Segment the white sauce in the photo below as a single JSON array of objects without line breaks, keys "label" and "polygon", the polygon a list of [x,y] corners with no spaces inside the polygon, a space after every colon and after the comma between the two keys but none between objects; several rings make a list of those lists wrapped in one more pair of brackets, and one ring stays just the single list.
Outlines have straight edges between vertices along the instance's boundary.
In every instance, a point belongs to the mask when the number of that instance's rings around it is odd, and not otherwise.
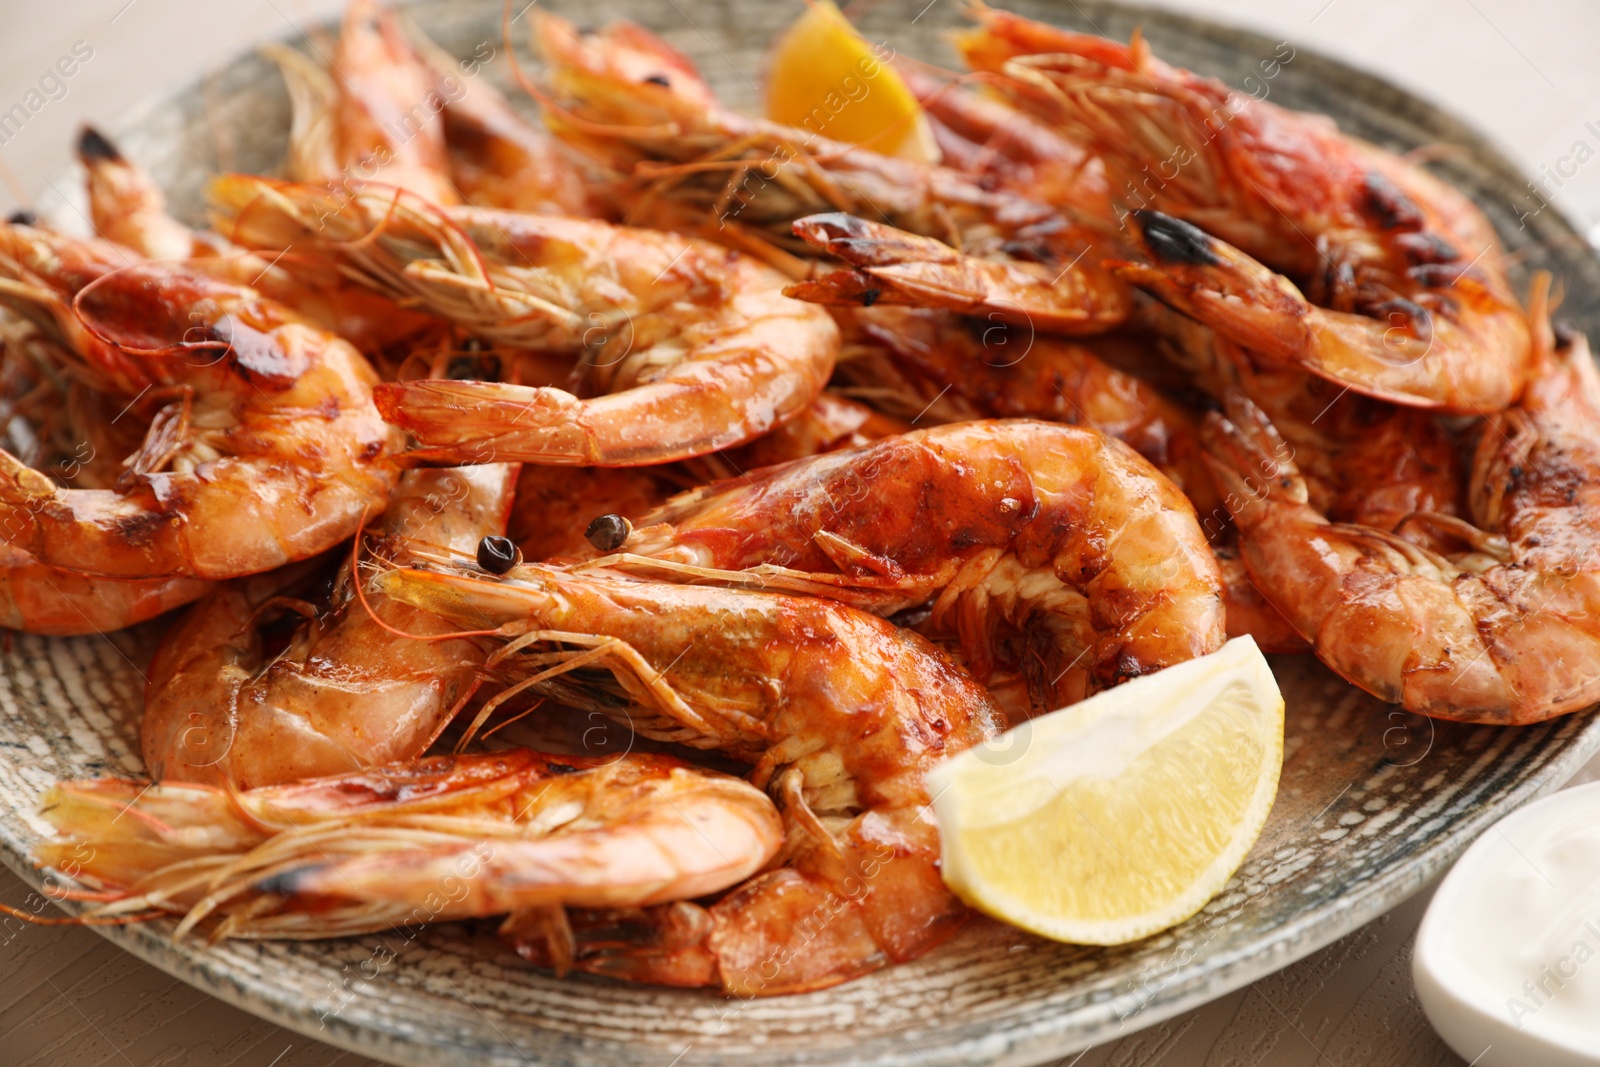
[{"label": "white sauce", "polygon": [[1414,970],[1424,1007],[1440,1032],[1465,1059],[1487,1065],[1600,1064],[1600,782],[1559,793],[1509,816],[1475,843],[1441,885],[1419,933]]}]

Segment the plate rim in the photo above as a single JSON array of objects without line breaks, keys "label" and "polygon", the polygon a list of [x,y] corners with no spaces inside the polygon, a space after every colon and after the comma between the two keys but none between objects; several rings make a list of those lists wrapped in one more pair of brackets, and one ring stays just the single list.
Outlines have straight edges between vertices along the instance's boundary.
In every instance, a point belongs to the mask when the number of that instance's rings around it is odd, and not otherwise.
[{"label": "plate rim", "polygon": [[[1577,725],[1560,752],[1527,778],[1444,835],[1431,838],[1406,861],[1361,884],[1359,897],[1303,914],[1255,942],[1209,958],[1206,969],[1180,982],[1177,971],[1161,991],[1119,1024],[1114,998],[1064,1014],[1057,1013],[976,1035],[953,1034],[937,1046],[913,1047],[907,1055],[859,1059],[856,1063],[947,1065],[982,1062],[1009,1067],[1027,1067],[1137,1032],[1222,997],[1293,964],[1404,903],[1454,864],[1467,847],[1499,820],[1559,788],[1600,751],[1600,713],[1593,709],[1565,717]],[[293,1002],[299,992],[236,973],[192,941],[175,944],[165,932],[170,923],[91,927],[98,935],[165,973],[250,1015],[343,1050],[412,1067],[449,1067],[466,1062],[551,1063],[540,1048],[529,1053],[503,1035],[495,1048],[474,1049],[402,1035],[375,1022],[360,1023],[360,1011],[332,1013],[321,1025],[315,1011]],[[1295,63],[1315,69],[1313,80],[1350,87],[1353,96],[1370,101],[1381,97],[1411,117],[1421,117],[1489,173],[1518,185],[1528,178],[1495,139],[1444,105],[1360,65],[1285,38],[1295,49]],[[1142,2],[1112,0],[1048,0],[1094,23],[1088,12],[1113,11],[1159,26],[1162,33],[1189,34],[1242,49],[1268,49],[1279,40],[1247,26]],[[173,108],[203,85],[204,74],[140,98],[103,125],[117,135]],[[69,915],[84,909],[49,897],[40,870],[17,848],[8,825],[0,833],[0,863]],[[49,215],[68,203],[57,187],[77,189],[76,171],[54,174],[38,203]],[[1583,235],[1560,205],[1548,202],[1538,214],[1537,229]],[[267,40],[298,47],[297,30],[268,37],[223,59],[216,68],[252,55]],[[640,1050],[635,1043],[590,1038],[623,1054]],[[1600,254],[1584,240],[1583,258],[1600,268]],[[318,28],[336,29],[339,16],[315,22]],[[402,7],[422,6],[430,0],[399,0]]]}]

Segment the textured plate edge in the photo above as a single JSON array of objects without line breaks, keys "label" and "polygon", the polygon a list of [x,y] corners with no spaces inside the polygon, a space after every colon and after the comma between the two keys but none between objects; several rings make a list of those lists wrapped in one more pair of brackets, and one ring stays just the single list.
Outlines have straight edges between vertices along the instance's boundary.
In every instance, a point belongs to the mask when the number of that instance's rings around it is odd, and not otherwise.
[{"label": "textured plate edge", "polygon": [[[1297,962],[1404,903],[1445,871],[1477,837],[1506,815],[1558,789],[1600,750],[1600,716],[1596,716],[1567,741],[1565,749],[1528,780],[1443,838],[1433,839],[1408,862],[1363,885],[1360,896],[1327,913],[1313,913],[1274,931],[1270,941],[1226,956],[1216,968],[1184,980],[1175,977],[1137,1013],[1137,1026],[1118,1026],[1111,1000],[1099,1006],[1100,1030],[1066,1036],[1051,1016],[1023,1032],[954,1038],[941,1046],[857,1063],[938,1066],[983,1062],[1003,1067],[1030,1067],[1141,1031],[1226,995]],[[405,1040],[378,1026],[335,1015],[326,1027],[294,1008],[277,985],[242,981],[203,957],[180,953],[173,942],[142,927],[94,927],[90,928],[143,961],[205,993],[284,1028],[350,1052],[413,1067],[445,1067],[484,1063],[485,1054],[508,1064],[552,1064],[505,1038],[497,1051],[469,1050],[441,1042]],[[1305,58],[1322,77],[1357,84],[1356,96],[1372,101],[1384,96],[1403,105],[1406,116],[1422,116],[1450,142],[1466,149],[1474,164],[1513,185],[1528,180],[1497,140],[1439,103],[1361,66],[1292,41],[1298,61]],[[1133,17],[1161,23],[1163,32],[1184,33],[1258,50],[1278,42],[1257,30],[1151,4],[1098,0],[1085,6],[1097,10],[1116,9]],[[140,99],[105,126],[117,134],[180,102],[200,83],[195,78]],[[59,189],[79,189],[79,173],[59,172],[46,184],[52,194],[39,197],[39,205],[49,218],[76,206]],[[18,851],[9,834],[0,834],[0,861],[36,891],[43,892],[39,871]],[[1582,233],[1562,209],[1551,203],[1534,220],[1535,237]],[[1094,1024],[1088,1008],[1074,1014],[1074,1030]],[[605,1042],[623,1054],[638,1052],[636,1044]],[[1585,258],[1600,269],[1600,256],[1585,242]],[[287,33],[268,39],[295,47],[295,35]],[[1077,2],[1061,1],[1092,22]],[[238,52],[236,58],[256,53],[259,43]],[[318,24],[332,31],[336,18]]]}]

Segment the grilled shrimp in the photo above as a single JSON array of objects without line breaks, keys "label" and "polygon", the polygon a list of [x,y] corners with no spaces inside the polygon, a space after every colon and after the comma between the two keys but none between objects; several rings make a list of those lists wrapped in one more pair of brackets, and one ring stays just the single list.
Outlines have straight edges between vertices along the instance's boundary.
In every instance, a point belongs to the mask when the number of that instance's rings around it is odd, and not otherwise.
[{"label": "grilled shrimp", "polygon": [[[872,276],[901,282],[848,290],[848,271],[835,288],[835,301],[922,302],[940,295],[952,309],[989,309],[1061,332],[1100,332],[1122,321],[1130,311],[1127,287],[1099,266],[1104,248],[1116,245],[1116,228],[1101,218],[1092,227],[1064,217],[1060,206],[984,189],[977,181],[952,169],[904,161],[820,137],[816,133],[738,116],[718,103],[688,59],[636,25],[616,22],[596,35],[580,36],[568,22],[544,14],[535,22],[558,104],[546,104],[553,130],[614,171],[638,180],[630,218],[649,219],[676,212],[706,227],[708,234],[748,231],[806,255],[810,251],[791,237],[791,226],[802,217],[830,211],[872,217],[879,234]],[[841,255],[853,246],[837,241],[829,250]]]},{"label": "grilled shrimp", "polygon": [[236,251],[219,235],[194,230],[169,215],[164,194],[148,174],[125,158],[115,144],[94,128],[87,125],[80,130],[75,152],[86,173],[88,203],[92,223],[99,236],[133,250],[150,259],[185,259],[223,255]]},{"label": "grilled shrimp", "polygon": [[1414,712],[1455,720],[1509,724],[1532,723],[1600,701],[1600,637],[1590,623],[1600,606],[1600,567],[1593,547],[1600,520],[1600,379],[1583,337],[1564,333],[1558,346],[1543,325],[1536,336],[1534,374],[1520,403],[1488,421],[1474,457],[1471,484],[1472,525],[1448,516],[1418,516],[1415,520],[1454,535],[1463,550],[1444,556],[1383,530],[1330,522],[1307,503],[1307,487],[1269,422],[1246,400],[1230,405],[1230,420],[1214,414],[1206,428],[1215,467],[1241,531],[1243,557],[1260,590],[1311,640],[1320,659],[1354,684]]},{"label": "grilled shrimp", "polygon": [[862,394],[922,424],[988,418],[1035,418],[1092,428],[1125,442],[1171,478],[1199,510],[1209,510],[1216,502],[1199,443],[1197,415],[1141,378],[1118,368],[1137,359],[1147,340],[1133,334],[1114,334],[1078,341],[1040,335],[1029,337],[996,322],[956,317],[943,311],[878,306],[843,316],[845,340],[840,363],[847,377],[864,359],[876,366],[866,349],[885,354],[912,392],[892,399],[870,391]]},{"label": "grilled shrimp", "polygon": [[[580,217],[601,217],[608,213],[606,205],[579,159],[550,133],[523,116],[484,78],[477,77],[479,58],[459,63],[412,29],[410,35],[417,54],[432,72],[441,104],[451,183],[466,201],[479,206]],[[463,82],[463,72],[475,80]]]},{"label": "grilled shrimp", "polygon": [[659,755],[565,756],[515,749],[490,754],[434,757],[335,776],[236,792],[198,783],[149,783],[110,779],[63,782],[45,794],[42,815],[62,836],[37,848],[37,864],[79,872],[74,877],[102,891],[84,895],[106,903],[84,915],[87,920],[166,912],[184,915],[176,936],[215,918],[214,937],[307,939],[344,936],[430,922],[493,915],[524,907],[645,905],[715,893],[748,877],[775,856],[784,834],[771,801],[742,780]]},{"label": "grilled shrimp", "polygon": [[[468,568],[388,571],[379,581],[386,593],[477,629],[498,626],[507,642],[489,662],[518,684],[629,722],[645,736],[719,750],[756,766],[749,779],[778,800],[788,834],[782,861],[713,904],[630,915],[632,936],[596,938],[585,913],[570,924],[547,911],[512,916],[507,926],[520,951],[536,961],[637,981],[714,986],[737,995],[771,995],[821,988],[921,954],[947,938],[965,919],[968,911],[940,880],[938,832],[924,778],[930,767],[995,735],[1001,721],[985,690],[924,640],[879,618],[824,598],[629,580],[596,569],[581,573],[529,564],[496,581]],[[803,951],[794,951],[795,923],[811,913],[829,916]],[[669,961],[655,949],[661,935],[682,931],[686,915],[692,934]]]},{"label": "grilled shrimp", "polygon": [[[1149,207],[1196,224],[1299,283],[1306,295],[1280,282],[1272,294],[1275,313],[1286,320],[1275,342],[1285,355],[1360,391],[1395,401],[1477,414],[1502,410],[1518,396],[1527,373],[1530,345],[1528,324],[1507,283],[1500,245],[1485,217],[1468,199],[1411,163],[1340,132],[1325,117],[1289,111],[1158,61],[1139,38],[1131,46],[1061,30],[987,8],[978,9],[979,27],[963,36],[961,48],[973,68],[994,73],[1013,98],[1100,155],[1115,177],[1114,186],[1131,208]],[[1227,310],[1211,303],[1208,309],[1225,319]]]},{"label": "grilled shrimp", "polygon": [[576,391],[437,379],[384,384],[376,394],[383,415],[420,440],[411,460],[452,464],[493,460],[611,466],[663,463],[744,443],[801,411],[816,398],[834,365],[838,330],[824,311],[781,295],[782,276],[746,257],[698,240],[593,221],[472,208],[446,211],[390,189],[359,184],[322,188],[234,176],[215,182],[214,191],[243,242],[259,247],[315,249],[337,259],[387,295],[418,304],[487,339],[577,355]]},{"label": "grilled shrimp", "polygon": [[217,232],[193,230],[168,214],[165,196],[151,177],[97,130],[86,126],[80,134],[76,153],[87,174],[87,197],[94,229],[102,237],[152,260],[184,260],[188,268],[251,287],[353,343],[365,353],[374,353],[437,328],[437,320],[408,309],[342,278],[337,272],[285,256],[272,259],[234,245]]},{"label": "grilled shrimp", "polygon": [[395,479],[390,456],[398,444],[372,403],[375,374],[353,347],[249,289],[166,264],[141,264],[114,270],[98,246],[25,226],[0,226],[0,263],[22,264],[31,283],[6,289],[7,295],[87,337],[86,366],[131,397],[146,390],[168,398],[113,490],[65,488],[0,451],[0,536],[47,566],[100,576],[147,579],[174,577],[225,578],[256,573],[320,552],[352,534],[364,515],[381,511]]},{"label": "grilled shrimp", "polygon": [[[1480,415],[1504,408],[1521,390],[1524,374],[1521,358],[1504,357],[1526,339],[1483,336],[1468,344],[1467,333],[1483,319],[1434,315],[1432,331],[1418,335],[1371,316],[1325,309],[1309,302],[1293,284],[1232,247],[1185,222],[1156,212],[1132,212],[1133,223],[1154,259],[1153,265],[1125,263],[1117,272],[1181,312],[1209,326],[1264,359],[1291,364],[1364,395],[1401,405]],[[1474,350],[1479,342],[1496,345],[1494,359]],[[1513,308],[1517,333],[1525,330],[1520,311]],[[1502,326],[1513,322],[1509,318],[1493,320]]]},{"label": "grilled shrimp", "polygon": [[279,66],[288,87],[293,110],[289,159],[291,175],[301,181],[333,181],[345,178],[380,181],[415,192],[432,203],[455,204],[461,200],[451,181],[441,113],[444,103],[433,72],[413,50],[391,11],[368,0],[352,0],[346,5],[340,35],[326,71],[306,54],[280,44],[264,50]]},{"label": "grilled shrimp", "polygon": [[931,602],[927,633],[957,638],[965,662],[981,682],[1005,672],[1021,672],[1035,711],[1061,706],[1090,692],[1216,650],[1223,641],[1223,619],[1216,566],[1188,501],[1148,463],[1121,443],[1092,430],[1020,419],[958,424],[917,431],[684,493],[649,515],[605,563],[675,580],[752,581],[832,597],[887,615]]},{"label": "grilled shrimp", "polygon": [[833,392],[824,391],[813,404],[785,424],[738,448],[716,452],[667,466],[624,468],[524,466],[519,478],[509,533],[527,559],[541,561],[587,553],[593,539],[615,538],[626,527],[616,519],[634,520],[660,506],[675,493],[720,479],[738,477],[755,469],[865,443],[911,427]]},{"label": "grilled shrimp", "polygon": [[[346,582],[335,589],[329,606],[290,596],[293,583],[277,573],[228,585],[202,600],[166,635],[149,668],[141,736],[144,760],[154,780],[206,782],[244,790],[420,757],[474,689],[483,656],[471,641],[407,641],[392,631],[431,638],[449,629],[437,617],[373,594],[361,605]],[[399,563],[410,562],[418,550],[472,559],[482,538],[504,534],[517,468],[506,464],[410,472],[403,476],[378,528],[381,554]],[[270,650],[263,630],[274,613],[303,620]]]},{"label": "grilled shrimp", "polygon": [[[1163,337],[1170,360],[1190,374],[1192,383],[1221,405],[1234,393],[1242,393],[1262,410],[1285,440],[1307,484],[1311,505],[1336,520],[1393,530],[1416,512],[1465,514],[1465,469],[1456,437],[1432,413],[1391,405],[1350,392],[1296,368],[1256,361],[1246,351],[1202,325],[1155,305],[1140,317]],[[1215,508],[1201,519],[1207,534],[1214,537],[1227,522],[1226,509]],[[1407,535],[1419,539],[1425,532],[1414,528]]]},{"label": "grilled shrimp", "polygon": [[[3,349],[3,397],[0,401],[0,441],[8,452],[61,485],[88,488],[110,487],[121,473],[120,458],[137,447],[146,429],[137,404],[92,391],[70,377],[64,368],[73,361],[56,343],[23,324],[0,321],[0,345]],[[0,542],[0,627],[44,634],[69,635],[113,631],[141,622],[203,595],[214,584],[195,578],[109,579],[48,567],[21,549]]]}]

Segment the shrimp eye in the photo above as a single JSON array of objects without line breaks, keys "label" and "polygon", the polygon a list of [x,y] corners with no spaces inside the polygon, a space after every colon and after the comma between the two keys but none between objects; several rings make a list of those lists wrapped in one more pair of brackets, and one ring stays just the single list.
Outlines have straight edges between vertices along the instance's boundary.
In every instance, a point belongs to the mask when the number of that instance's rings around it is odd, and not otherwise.
[{"label": "shrimp eye", "polygon": [[521,552],[509,538],[502,536],[484,536],[477,547],[477,562],[482,569],[496,575],[503,575],[522,562]]},{"label": "shrimp eye", "polygon": [[594,519],[588,526],[585,532],[585,537],[595,549],[604,552],[613,551],[626,542],[632,531],[631,523],[623,516],[613,513],[602,515]]}]

